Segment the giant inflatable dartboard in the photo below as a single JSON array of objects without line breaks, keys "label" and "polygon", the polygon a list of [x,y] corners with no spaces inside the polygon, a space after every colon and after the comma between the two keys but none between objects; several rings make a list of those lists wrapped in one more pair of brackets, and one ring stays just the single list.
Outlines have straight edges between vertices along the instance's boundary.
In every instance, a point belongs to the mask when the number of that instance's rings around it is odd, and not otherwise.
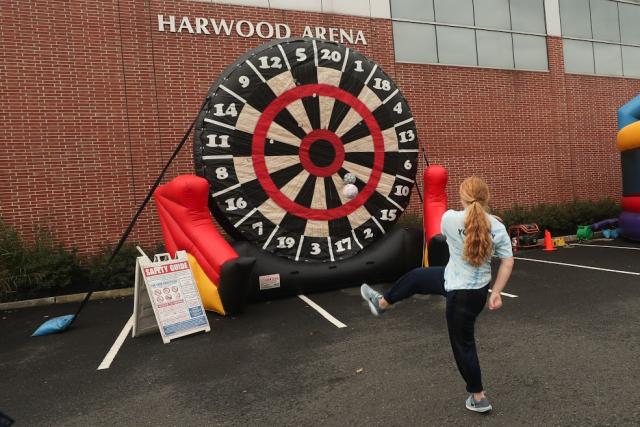
[{"label": "giant inflatable dartboard", "polygon": [[[414,121],[405,99],[394,83],[378,65],[356,51],[339,44],[313,39],[291,39],[264,45],[251,51],[226,70],[211,89],[209,105],[200,114],[194,147],[196,171],[210,182],[210,207],[215,217],[230,234],[247,239],[267,251],[297,261],[334,261],[347,258],[359,252],[385,234],[398,219],[408,203],[416,172],[418,143]],[[358,194],[350,200],[343,195],[344,176],[348,173],[355,175]]]}]

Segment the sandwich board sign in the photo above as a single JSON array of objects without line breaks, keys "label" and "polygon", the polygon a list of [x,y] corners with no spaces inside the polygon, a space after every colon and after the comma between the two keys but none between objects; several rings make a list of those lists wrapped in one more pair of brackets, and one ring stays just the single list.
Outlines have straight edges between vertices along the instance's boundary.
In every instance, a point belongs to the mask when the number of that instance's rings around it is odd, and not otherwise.
[{"label": "sandwich board sign", "polygon": [[153,262],[145,255],[138,257],[136,261],[134,299],[134,319],[132,333],[133,338],[159,329],[160,333],[165,344],[174,339],[201,331],[210,332],[210,326],[185,251],[177,251],[174,260],[167,254],[155,255]]}]

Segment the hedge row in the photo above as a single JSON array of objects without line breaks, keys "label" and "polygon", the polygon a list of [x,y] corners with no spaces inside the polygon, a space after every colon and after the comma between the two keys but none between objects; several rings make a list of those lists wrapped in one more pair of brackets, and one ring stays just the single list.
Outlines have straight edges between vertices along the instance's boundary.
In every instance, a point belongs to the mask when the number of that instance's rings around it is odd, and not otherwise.
[{"label": "hedge row", "polygon": [[505,225],[536,223],[541,230],[549,230],[552,235],[566,235],[575,234],[579,225],[589,225],[601,220],[618,217],[621,211],[619,203],[611,199],[606,199],[598,201],[576,201],[559,205],[541,204],[528,208],[516,206],[508,210],[493,212],[504,220]]},{"label": "hedge row", "polygon": [[[14,229],[0,220],[0,302],[59,295],[86,291],[90,287],[95,285],[97,290],[124,288],[133,286],[135,265],[134,258],[139,255],[134,244],[125,244],[110,266],[106,268],[107,261],[113,249],[113,246],[106,246],[93,256],[80,256],[75,249],[66,249],[54,240],[50,232],[43,229],[36,233],[33,243],[27,244],[20,238]],[[162,248],[158,247],[146,253],[162,252]]]},{"label": "hedge row", "polygon": [[[48,296],[86,291],[92,285],[98,290],[122,288],[132,286],[134,282],[135,259],[138,255],[134,244],[126,244],[107,270],[106,263],[114,247],[106,246],[94,256],[86,257],[78,255],[76,251],[66,249],[55,241],[47,230],[40,230],[36,235],[33,244],[26,244],[19,237],[14,229],[0,221],[0,302],[21,299]],[[575,234],[578,225],[589,224],[600,220],[619,216],[620,206],[613,200],[607,199],[595,202],[575,202],[557,205],[542,204],[528,208],[516,206],[508,210],[493,212],[504,220],[505,225],[528,223],[537,223],[541,230],[548,229],[555,235]],[[401,217],[398,226],[421,227],[422,219],[420,215],[408,213]],[[162,245],[145,252],[150,254],[164,252]]]},{"label": "hedge row", "polygon": [[[503,220],[506,226],[518,224],[525,224],[536,223],[541,230],[548,229],[554,235],[564,235],[575,234],[579,225],[589,225],[600,220],[618,217],[621,211],[619,204],[610,198],[598,201],[577,201],[561,204],[541,204],[530,207],[516,206],[506,210],[492,212]],[[421,227],[422,219],[420,215],[408,213],[400,217],[399,226],[414,226]]]}]

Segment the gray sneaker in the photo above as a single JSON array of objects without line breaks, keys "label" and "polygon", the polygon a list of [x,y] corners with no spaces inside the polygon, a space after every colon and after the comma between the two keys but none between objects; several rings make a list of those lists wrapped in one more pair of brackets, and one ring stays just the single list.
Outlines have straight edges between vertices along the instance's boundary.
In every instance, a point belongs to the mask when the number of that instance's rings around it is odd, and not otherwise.
[{"label": "gray sneaker", "polygon": [[378,316],[386,311],[379,306],[379,301],[383,296],[365,283],[360,288],[362,297],[368,304],[371,312],[374,316]]},{"label": "gray sneaker", "polygon": [[466,408],[470,410],[475,412],[484,413],[492,410],[492,407],[485,395],[479,402],[475,400],[472,394],[466,399]]}]

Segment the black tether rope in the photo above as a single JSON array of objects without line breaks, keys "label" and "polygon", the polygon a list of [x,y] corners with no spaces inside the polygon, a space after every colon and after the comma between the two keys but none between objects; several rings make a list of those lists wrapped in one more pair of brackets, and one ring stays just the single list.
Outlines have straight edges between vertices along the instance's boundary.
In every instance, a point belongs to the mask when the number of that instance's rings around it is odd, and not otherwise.
[{"label": "black tether rope", "polygon": [[[138,218],[150,200],[154,192],[159,185],[169,167],[178,154],[179,152],[186,142],[197,120],[200,113],[211,97],[207,96],[199,109],[197,114],[180,142],[176,147],[173,153],[147,194],[144,200],[133,217],[109,258],[105,266],[105,269],[109,267],[112,262],[121,249],[132,230]],[[94,284],[82,301],[70,323],[69,326],[74,322],[94,292],[95,286]]]}]

